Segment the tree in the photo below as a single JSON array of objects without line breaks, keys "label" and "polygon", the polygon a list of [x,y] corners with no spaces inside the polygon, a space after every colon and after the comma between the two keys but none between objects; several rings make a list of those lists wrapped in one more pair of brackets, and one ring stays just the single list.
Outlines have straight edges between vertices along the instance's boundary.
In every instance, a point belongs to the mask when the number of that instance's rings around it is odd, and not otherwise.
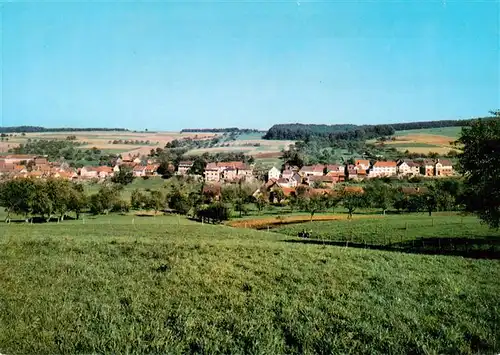
[{"label": "tree", "polygon": [[183,214],[187,214],[191,208],[191,206],[188,199],[186,195],[179,190],[176,190],[171,193],[167,198],[169,207],[179,213]]},{"label": "tree", "polygon": [[366,205],[366,201],[365,197],[362,193],[358,192],[344,192],[342,196],[342,204],[348,211],[348,215],[349,219],[352,219],[353,213],[356,209],[364,207]]},{"label": "tree", "polygon": [[163,179],[167,179],[172,177],[173,176],[173,172],[171,168],[171,164],[168,161],[164,160],[163,162],[162,160],[157,170],[157,173],[161,175]]},{"label": "tree", "polygon": [[155,214],[160,210],[164,208],[165,206],[165,197],[164,195],[161,191],[153,190],[151,192],[150,190],[150,195],[147,201],[147,208],[152,209],[154,210]]},{"label": "tree", "polygon": [[432,217],[432,212],[436,210],[438,205],[438,200],[436,191],[432,190],[428,190],[430,191],[424,195],[423,196],[423,202],[427,211],[430,217],[431,215]]},{"label": "tree", "polygon": [[188,174],[205,176],[204,175],[204,171],[205,171],[206,164],[205,160],[201,157],[196,157],[193,162],[193,164],[189,170],[188,169]]},{"label": "tree", "polygon": [[373,207],[382,209],[384,216],[387,209],[393,204],[394,196],[394,192],[390,185],[386,183],[379,181],[374,181],[374,182],[367,184],[365,188],[366,198],[367,202]]},{"label": "tree", "polygon": [[72,187],[69,181],[64,179],[57,179],[51,178],[46,181],[46,187],[49,199],[51,200],[55,213],[59,214],[58,221],[62,221],[64,218],[64,216],[69,209],[69,207],[71,196],[71,191]]},{"label": "tree", "polygon": [[131,194],[131,199],[130,203],[132,208],[138,210],[144,208],[146,201],[146,196],[137,189],[134,189]]},{"label": "tree", "polygon": [[112,182],[123,185],[127,185],[133,182],[134,178],[132,170],[130,167],[123,165],[119,168],[119,172],[114,175],[111,179]]},{"label": "tree", "polygon": [[0,206],[4,207],[7,213],[6,222],[10,222],[11,214],[20,214],[25,216],[26,221],[28,221],[28,217],[32,209],[33,198],[34,198],[36,188],[32,179],[19,178],[5,181],[0,184]]},{"label": "tree", "polygon": [[302,208],[310,213],[310,221],[312,221],[314,214],[317,212],[325,209],[325,197],[320,194],[313,194],[309,196],[302,200]]},{"label": "tree", "polygon": [[76,219],[79,219],[81,213],[87,208],[88,204],[88,199],[84,192],[82,184],[74,184],[70,192],[70,197],[68,206],[69,210],[73,211],[76,215]]},{"label": "tree", "polygon": [[474,122],[468,127],[463,127],[460,138],[456,142],[462,146],[462,152],[459,156],[459,170],[464,175],[466,188],[463,201],[468,211],[476,213],[478,217],[492,227],[499,228],[500,223],[500,112],[494,111],[495,118],[490,120],[478,120]]},{"label": "tree", "polygon": [[264,195],[262,194],[254,198],[254,203],[260,214],[267,205],[268,201]]},{"label": "tree", "polygon": [[113,208],[116,202],[119,198],[119,189],[115,186],[109,185],[105,185],[100,188],[98,193],[91,196],[90,199],[90,209],[93,214],[108,214]]},{"label": "tree", "polygon": [[55,208],[53,200],[50,195],[51,193],[45,181],[39,180],[35,182],[35,193],[33,197],[31,213],[35,215],[39,215],[49,223],[53,213],[55,212]]}]

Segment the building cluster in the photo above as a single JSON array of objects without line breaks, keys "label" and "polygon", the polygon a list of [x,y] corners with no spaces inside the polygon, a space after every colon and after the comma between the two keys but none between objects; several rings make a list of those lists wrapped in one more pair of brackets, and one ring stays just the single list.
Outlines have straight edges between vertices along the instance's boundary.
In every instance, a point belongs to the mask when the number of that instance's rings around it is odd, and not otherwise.
[{"label": "building cluster", "polygon": [[[241,161],[232,161],[230,162],[215,162],[209,163],[205,166],[204,175],[206,181],[211,182],[222,182],[249,181],[253,179],[253,170],[251,166]],[[193,165],[193,161],[180,161],[178,168],[178,173],[181,175],[187,175]]]},{"label": "building cluster", "polygon": [[78,169],[70,167],[68,163],[53,162],[49,162],[46,156],[13,154],[0,158],[0,176],[13,178],[20,177],[46,178],[50,177],[63,178],[71,180],[89,180],[94,179],[103,180],[111,177],[115,174],[120,171],[120,167],[125,166],[131,168],[132,172],[135,177],[153,176],[157,175],[158,164],[154,164],[152,161],[148,161],[144,164],[137,158],[118,159],[113,167],[107,166],[84,166]]},{"label": "building cluster", "polygon": [[337,183],[349,180],[359,180],[382,177],[407,177],[416,176],[439,177],[453,176],[455,172],[451,161],[438,159],[434,160],[413,161],[409,160],[387,161],[377,161],[372,163],[368,160],[360,159],[353,164],[348,164],[344,165],[338,164],[327,165],[319,164],[307,166],[300,168],[293,166],[285,166],[285,170],[281,171],[275,167],[271,168],[268,172],[268,181],[275,181],[278,185],[288,188],[293,188],[301,184],[312,185],[319,185],[330,187]]}]

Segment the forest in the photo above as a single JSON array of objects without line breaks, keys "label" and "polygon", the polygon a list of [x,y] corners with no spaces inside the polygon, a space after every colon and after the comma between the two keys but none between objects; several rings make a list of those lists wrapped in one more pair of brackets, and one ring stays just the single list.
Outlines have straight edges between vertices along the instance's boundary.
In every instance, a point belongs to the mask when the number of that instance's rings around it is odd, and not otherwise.
[{"label": "forest", "polygon": [[366,125],[358,126],[349,124],[333,125],[301,124],[296,123],[294,124],[279,124],[272,126],[269,130],[263,137],[263,139],[292,140],[306,140],[318,137],[325,138],[331,140],[363,140],[370,139],[382,136],[386,136],[394,134],[394,129],[389,125]]},{"label": "forest", "polygon": [[[494,119],[494,117],[485,117],[469,119],[413,122],[376,125],[364,125],[340,124],[329,125],[319,124],[279,124],[273,125],[263,137],[265,139],[292,140],[304,140],[319,137],[331,140],[366,140],[394,134],[394,131],[432,128],[457,127],[469,126],[473,122],[479,119],[485,120]],[[495,112],[490,112],[494,116]]]}]

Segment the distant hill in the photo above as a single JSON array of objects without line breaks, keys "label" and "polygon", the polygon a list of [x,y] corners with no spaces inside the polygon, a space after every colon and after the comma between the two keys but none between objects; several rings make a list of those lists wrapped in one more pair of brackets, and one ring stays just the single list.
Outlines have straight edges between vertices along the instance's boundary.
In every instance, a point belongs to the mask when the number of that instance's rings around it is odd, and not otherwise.
[{"label": "distant hill", "polygon": [[371,139],[383,136],[392,135],[395,131],[427,129],[432,128],[457,127],[468,126],[473,121],[479,119],[495,119],[495,117],[483,117],[479,118],[456,120],[428,121],[389,124],[373,125],[333,124],[335,125],[315,124],[301,124],[297,123],[291,124],[277,124],[272,126],[264,136],[263,139],[294,140],[303,140],[318,137],[327,138],[333,140],[356,140]]},{"label": "distant hill", "polygon": [[129,131],[128,129],[120,128],[73,128],[69,127],[53,128],[49,128],[38,126],[12,126],[10,127],[0,127],[0,133],[28,133],[51,132],[66,132],[89,131]]}]

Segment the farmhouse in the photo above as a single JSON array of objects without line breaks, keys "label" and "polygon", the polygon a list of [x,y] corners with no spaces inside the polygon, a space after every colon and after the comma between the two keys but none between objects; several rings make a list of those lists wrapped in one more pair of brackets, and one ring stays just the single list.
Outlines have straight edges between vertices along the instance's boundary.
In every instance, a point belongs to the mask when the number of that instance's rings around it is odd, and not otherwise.
[{"label": "farmhouse", "polygon": [[365,171],[369,169],[370,167],[370,161],[368,160],[359,159],[355,161],[355,164],[356,170],[365,170]]},{"label": "farmhouse", "polygon": [[205,168],[205,180],[208,181],[218,182],[222,180],[230,181],[234,181],[242,179],[250,179],[253,177],[252,170],[249,166],[242,162],[219,162],[217,163],[208,163]]},{"label": "farmhouse", "polygon": [[345,176],[344,171],[340,172],[331,171],[327,173],[326,176],[330,176],[333,177],[334,183],[344,182],[345,180]]},{"label": "farmhouse", "polygon": [[280,170],[273,166],[268,172],[268,179],[279,179],[281,175],[281,174]]},{"label": "farmhouse", "polygon": [[381,176],[389,176],[396,175],[397,173],[397,166],[396,162],[392,161],[377,161],[372,167],[371,173],[374,177]]},{"label": "farmhouse", "polygon": [[440,160],[438,159],[435,165],[435,176],[449,176],[453,175],[453,166],[450,160]]},{"label": "farmhouse", "polygon": [[137,165],[133,168],[132,172],[135,177],[141,177],[146,176],[146,166],[138,165]]},{"label": "farmhouse", "polygon": [[6,165],[7,164],[19,164],[22,162],[29,162],[34,160],[37,156],[35,155],[18,154],[15,154],[11,155],[6,155],[3,159]]},{"label": "farmhouse", "polygon": [[434,176],[435,172],[435,162],[432,160],[425,160],[421,163],[420,168],[420,174],[426,176]]},{"label": "farmhouse", "polygon": [[307,166],[305,166],[300,169],[299,174],[304,177],[307,176],[322,176],[324,173],[324,166],[319,164],[315,164],[317,165]]},{"label": "farmhouse", "polygon": [[333,186],[336,182],[333,176],[329,176],[327,175],[325,176],[310,176],[306,177],[306,181],[309,186],[318,185],[323,185],[326,187],[333,187]]},{"label": "farmhouse", "polygon": [[180,161],[178,167],[178,173],[181,175],[187,175],[187,174],[189,170],[193,165],[193,162],[191,161]]},{"label": "farmhouse", "polygon": [[327,165],[325,166],[325,170],[328,176],[331,173],[344,173],[345,171],[345,166],[337,164],[330,164],[332,165]]},{"label": "farmhouse", "polygon": [[399,160],[397,164],[397,174],[403,176],[412,176],[419,175],[420,169],[418,164],[410,160]]}]

